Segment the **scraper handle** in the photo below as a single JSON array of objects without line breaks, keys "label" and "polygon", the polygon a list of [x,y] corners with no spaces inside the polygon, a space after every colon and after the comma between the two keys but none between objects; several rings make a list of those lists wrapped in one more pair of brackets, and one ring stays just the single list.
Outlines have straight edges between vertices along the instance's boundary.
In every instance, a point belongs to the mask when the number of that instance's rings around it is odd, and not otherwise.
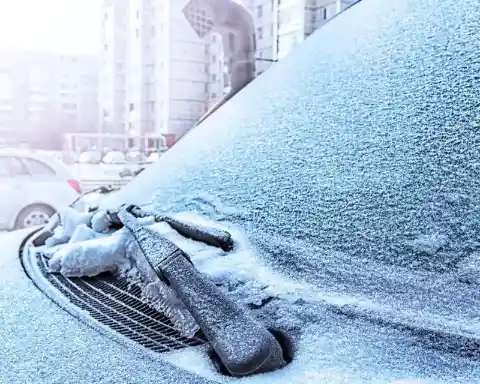
[{"label": "scraper handle", "polygon": [[[232,376],[242,376],[271,371],[283,367],[286,363],[283,357],[283,351],[276,339],[266,328],[248,314],[248,312],[237,303],[226,296],[214,283],[201,273],[183,256],[183,252],[179,248],[177,257],[172,257],[168,263],[162,267],[162,271],[179,297],[195,319],[225,367]],[[156,271],[155,260],[149,260]]]}]

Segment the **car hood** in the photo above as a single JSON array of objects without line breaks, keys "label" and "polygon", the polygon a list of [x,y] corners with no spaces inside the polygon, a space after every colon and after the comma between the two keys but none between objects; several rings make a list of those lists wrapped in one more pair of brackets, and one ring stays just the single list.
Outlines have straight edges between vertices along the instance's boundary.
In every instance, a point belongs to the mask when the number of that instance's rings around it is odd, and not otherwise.
[{"label": "car hood", "polygon": [[[153,354],[143,348],[117,342],[115,338],[96,330],[63,310],[38,290],[32,281],[26,276],[19,259],[19,246],[30,231],[20,231],[2,235],[3,253],[0,263],[0,308],[4,323],[0,330],[0,337],[3,341],[0,357],[1,361],[0,378],[5,382],[40,383],[73,383],[84,382],[95,383],[118,382],[141,383],[188,383],[235,382],[240,380],[219,376],[206,357],[202,346],[165,354]],[[475,361],[425,347],[415,338],[407,333],[322,309],[319,305],[314,315],[319,321],[305,325],[295,341],[296,351],[294,361],[287,367],[276,372],[240,379],[248,383],[263,383],[267,380],[272,383],[393,383],[403,380],[416,380],[422,383],[475,383],[480,377],[480,366]]]}]

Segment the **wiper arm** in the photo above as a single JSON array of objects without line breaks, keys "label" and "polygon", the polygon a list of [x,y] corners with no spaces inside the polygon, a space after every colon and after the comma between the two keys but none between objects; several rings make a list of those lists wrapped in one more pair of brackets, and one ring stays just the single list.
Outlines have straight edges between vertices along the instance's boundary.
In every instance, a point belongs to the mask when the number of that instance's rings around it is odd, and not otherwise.
[{"label": "wiper arm", "polygon": [[113,188],[113,187],[109,185],[107,186],[101,186],[93,189],[87,192],[82,193],[82,194],[73,201],[69,206],[69,207],[73,208],[75,205],[77,203],[86,196],[91,194],[97,192],[101,194],[107,194],[112,192],[116,190],[118,190],[118,188]]}]

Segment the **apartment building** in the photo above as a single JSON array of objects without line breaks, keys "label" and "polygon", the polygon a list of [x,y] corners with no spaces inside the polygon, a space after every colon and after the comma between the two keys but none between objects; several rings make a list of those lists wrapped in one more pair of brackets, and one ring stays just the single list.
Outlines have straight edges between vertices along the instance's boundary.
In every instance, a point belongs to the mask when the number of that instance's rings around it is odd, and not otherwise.
[{"label": "apartment building", "polygon": [[222,43],[218,35],[213,33],[201,38],[190,23],[199,27],[208,22],[208,16],[202,13],[189,15],[190,24],[182,10],[189,1],[169,0],[105,0],[103,32],[104,48],[102,64],[102,119],[103,132],[130,136],[130,146],[148,146],[165,145],[165,142],[181,136],[199,119],[216,100],[222,96],[224,87]]},{"label": "apartment building", "polygon": [[288,54],[301,42],[335,15],[359,0],[239,0],[251,13],[255,21],[257,42],[257,74],[261,74],[275,62]]},{"label": "apartment building", "polygon": [[42,138],[45,132],[58,132],[59,134],[69,132],[94,132],[98,130],[98,62],[96,57],[63,55],[54,53],[33,52],[9,50],[0,50],[0,135],[4,138],[19,138],[23,139],[27,136]]},{"label": "apartment building", "polygon": [[124,133],[127,120],[127,106],[126,102],[127,84],[127,56],[129,13],[129,0],[104,0],[103,6],[102,29],[102,49],[99,88],[100,104],[99,123],[101,132],[105,134],[117,134]]},{"label": "apartment building", "polygon": [[238,1],[249,10],[254,20],[256,28],[256,44],[257,48],[256,57],[257,57],[256,68],[257,75],[263,73],[277,59],[275,43],[276,38],[275,17],[275,11],[276,7],[275,2],[279,0],[242,0]]}]

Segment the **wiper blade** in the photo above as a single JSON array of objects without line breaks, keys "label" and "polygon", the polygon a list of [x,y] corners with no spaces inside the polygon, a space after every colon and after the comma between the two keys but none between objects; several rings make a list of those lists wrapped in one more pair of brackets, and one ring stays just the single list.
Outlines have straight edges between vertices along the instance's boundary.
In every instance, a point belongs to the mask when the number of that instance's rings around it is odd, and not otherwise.
[{"label": "wiper blade", "polygon": [[218,229],[197,227],[190,224],[184,223],[169,217],[165,217],[164,221],[170,225],[174,229],[182,235],[187,238],[220,248],[226,252],[233,250],[233,241],[230,233],[226,231]]},{"label": "wiper blade", "polygon": [[[231,234],[228,232],[220,229],[195,226],[193,224],[185,223],[167,216],[161,215],[144,210],[137,206],[130,206],[130,212],[135,218],[146,217],[154,217],[156,222],[164,222],[168,224],[181,235],[187,238],[220,248],[225,252],[232,251],[234,244]],[[118,226],[123,224],[115,212],[110,212],[110,221]]]},{"label": "wiper blade", "polygon": [[112,192],[118,190],[118,188],[113,188],[112,186],[108,185],[106,186],[101,186],[93,189],[87,192],[82,193],[82,194],[73,201],[69,206],[69,207],[73,208],[75,205],[77,203],[86,196],[97,192],[101,194],[107,194]]}]

